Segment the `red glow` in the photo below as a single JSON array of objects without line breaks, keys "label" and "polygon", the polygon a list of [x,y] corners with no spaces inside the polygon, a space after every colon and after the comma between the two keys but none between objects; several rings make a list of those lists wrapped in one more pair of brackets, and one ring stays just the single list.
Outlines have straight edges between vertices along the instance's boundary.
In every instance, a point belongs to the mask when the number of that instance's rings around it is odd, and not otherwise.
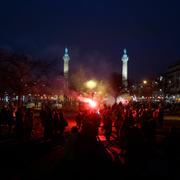
[{"label": "red glow", "polygon": [[97,102],[94,101],[90,99],[89,102],[88,102],[90,107],[93,108],[97,107]]},{"label": "red glow", "polygon": [[95,100],[93,100],[90,98],[82,97],[77,98],[82,102],[87,103],[89,104],[87,105],[91,108],[96,108],[98,104]]}]

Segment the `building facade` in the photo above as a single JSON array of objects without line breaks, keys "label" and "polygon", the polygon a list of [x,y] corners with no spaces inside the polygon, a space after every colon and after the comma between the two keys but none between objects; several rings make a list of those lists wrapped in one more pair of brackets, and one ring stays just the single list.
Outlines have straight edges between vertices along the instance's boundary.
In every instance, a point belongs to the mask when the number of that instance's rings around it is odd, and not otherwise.
[{"label": "building facade", "polygon": [[176,99],[176,97],[179,98],[180,96],[180,60],[179,62],[169,67],[167,72],[166,75],[166,94],[169,95],[173,95]]}]

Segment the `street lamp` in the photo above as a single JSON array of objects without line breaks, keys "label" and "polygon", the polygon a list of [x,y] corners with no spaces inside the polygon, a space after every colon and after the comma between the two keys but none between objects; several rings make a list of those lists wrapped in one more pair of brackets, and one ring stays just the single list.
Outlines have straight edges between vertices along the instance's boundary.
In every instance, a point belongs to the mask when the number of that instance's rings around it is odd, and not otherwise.
[{"label": "street lamp", "polygon": [[93,89],[97,86],[97,82],[93,80],[90,80],[86,82],[86,86],[87,88],[92,90]]},{"label": "street lamp", "polygon": [[143,84],[146,85],[147,84],[147,80],[143,80]]},{"label": "street lamp", "polygon": [[93,80],[88,80],[90,81],[87,81],[85,85],[86,85],[86,86],[90,91],[92,95],[92,100],[93,98],[95,93],[93,89],[97,87],[97,82]]}]

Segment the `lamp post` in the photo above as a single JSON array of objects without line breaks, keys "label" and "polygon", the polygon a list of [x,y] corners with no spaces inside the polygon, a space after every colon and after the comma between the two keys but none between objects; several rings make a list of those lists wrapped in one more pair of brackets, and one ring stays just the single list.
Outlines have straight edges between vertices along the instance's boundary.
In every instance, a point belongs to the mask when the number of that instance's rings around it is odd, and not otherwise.
[{"label": "lamp post", "polygon": [[149,82],[147,80],[143,80],[143,84],[145,85]]},{"label": "lamp post", "polygon": [[97,82],[93,80],[90,80],[86,82],[86,87],[90,89],[94,89],[97,85]]},{"label": "lamp post", "polygon": [[90,91],[92,94],[92,99],[93,99],[95,91],[94,93],[93,89],[96,88],[97,84],[97,82],[93,80],[88,80],[90,81],[87,81],[85,85],[86,85],[86,86]]}]

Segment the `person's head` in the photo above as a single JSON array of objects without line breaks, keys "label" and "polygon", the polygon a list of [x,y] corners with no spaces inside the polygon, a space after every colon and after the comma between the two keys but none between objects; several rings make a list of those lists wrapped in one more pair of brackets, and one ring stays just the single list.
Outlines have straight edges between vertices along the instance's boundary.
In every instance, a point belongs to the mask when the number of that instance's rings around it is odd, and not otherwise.
[{"label": "person's head", "polygon": [[77,126],[73,126],[71,129],[71,133],[73,134],[77,134],[78,133],[78,129]]}]

